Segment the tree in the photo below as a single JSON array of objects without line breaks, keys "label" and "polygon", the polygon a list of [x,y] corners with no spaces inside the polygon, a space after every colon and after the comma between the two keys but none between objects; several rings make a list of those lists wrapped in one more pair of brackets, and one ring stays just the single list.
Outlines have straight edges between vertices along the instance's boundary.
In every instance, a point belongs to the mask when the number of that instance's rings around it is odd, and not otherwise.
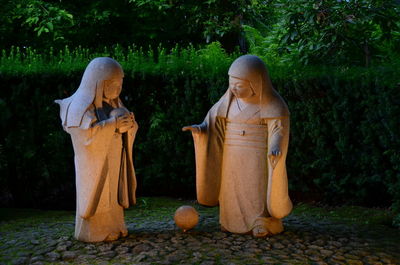
[{"label": "tree", "polygon": [[59,48],[65,45],[96,48],[118,44],[125,46],[134,44],[141,47],[157,46],[161,43],[165,47],[169,48],[177,46],[200,45],[219,40],[227,50],[233,51],[239,46],[243,52],[247,51],[243,30],[243,24],[256,25],[264,25],[268,20],[263,17],[269,16],[271,10],[269,4],[270,0],[263,1],[253,0],[209,0],[205,1],[189,0],[125,0],[119,1],[105,0],[101,1],[89,0],[85,1],[71,0],[67,1],[57,0],[17,0],[6,2],[1,12],[2,16],[0,29],[1,43],[4,47],[13,45],[22,46],[33,46],[37,48],[45,48],[51,46]]},{"label": "tree", "polygon": [[400,43],[399,32],[399,4],[392,0],[367,0],[307,1],[303,0],[283,1],[278,0],[278,4],[282,9],[284,33],[280,41],[282,53],[298,53],[302,62],[306,64],[311,63],[331,63],[344,62],[348,64],[355,64],[369,66],[371,58],[381,56],[383,49],[398,47]]}]

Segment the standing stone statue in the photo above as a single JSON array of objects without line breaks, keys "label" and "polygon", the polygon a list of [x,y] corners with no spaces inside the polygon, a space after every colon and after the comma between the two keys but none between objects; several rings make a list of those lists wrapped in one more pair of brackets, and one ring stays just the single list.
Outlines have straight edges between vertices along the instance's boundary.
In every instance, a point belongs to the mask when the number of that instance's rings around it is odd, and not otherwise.
[{"label": "standing stone statue", "polygon": [[124,209],[135,203],[136,178],[132,158],[132,147],[138,127],[133,115],[124,106],[119,97],[121,91],[124,74],[120,64],[111,58],[101,57],[91,61],[84,72],[80,86],[71,97],[54,101],[60,105],[60,113],[63,129],[71,135],[75,156],[77,203],[75,233],[76,239],[87,242],[111,241],[128,234],[124,219]]},{"label": "standing stone statue", "polygon": [[292,204],[288,194],[288,184],[285,161],[287,153],[289,136],[289,112],[286,104],[271,84],[266,67],[262,60],[256,56],[246,55],[238,58],[233,62],[229,70],[229,88],[219,101],[210,109],[202,124],[183,127],[183,131],[191,131],[194,139],[195,148],[197,199],[200,204],[212,206],[220,205],[220,217],[221,229],[236,233],[251,233],[256,237],[262,237],[279,233],[283,231],[283,227],[281,219],[289,214],[292,208]]}]

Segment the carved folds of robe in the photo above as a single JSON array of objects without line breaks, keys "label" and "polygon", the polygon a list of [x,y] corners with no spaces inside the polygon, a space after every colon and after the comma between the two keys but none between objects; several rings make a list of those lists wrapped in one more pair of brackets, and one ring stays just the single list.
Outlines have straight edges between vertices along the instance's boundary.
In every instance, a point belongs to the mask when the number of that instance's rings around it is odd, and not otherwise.
[{"label": "carved folds of robe", "polygon": [[[280,219],[288,215],[293,207],[288,195],[288,184],[285,161],[287,153],[289,134],[289,112],[285,102],[272,87],[265,67],[261,60],[254,56],[241,56],[233,63],[228,75],[248,80],[253,83],[259,83],[260,106],[249,106],[236,115],[229,115],[230,106],[235,103],[235,96],[228,90],[222,98],[211,108],[202,124],[200,133],[193,133],[196,157],[196,182],[198,203],[211,206],[220,205],[220,223],[226,230],[236,233],[246,233],[252,230],[257,223],[268,222],[269,217]],[[268,157],[269,150],[278,147],[281,152],[281,155],[276,165],[272,165]],[[274,230],[269,233],[274,234]]]},{"label": "carved folds of robe", "polygon": [[[115,126],[100,124],[86,128],[81,127],[75,128],[65,128],[71,137],[75,153],[76,187],[77,191],[77,208],[75,237],[80,240],[92,242],[105,240],[108,235],[115,233],[124,235],[128,234],[125,226],[123,208],[129,207],[129,201],[128,194],[130,193],[132,204],[134,203],[134,187],[136,186],[131,153],[135,131],[132,129],[123,135],[115,132]],[[95,117],[93,109],[89,109],[85,114],[84,119],[91,119],[91,124],[96,124],[97,120]]]}]

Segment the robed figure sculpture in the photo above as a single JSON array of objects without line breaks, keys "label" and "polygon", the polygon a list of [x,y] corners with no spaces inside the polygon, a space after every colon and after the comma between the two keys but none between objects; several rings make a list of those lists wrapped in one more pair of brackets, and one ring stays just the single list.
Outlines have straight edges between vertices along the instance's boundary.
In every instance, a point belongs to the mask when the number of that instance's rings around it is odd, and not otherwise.
[{"label": "robed figure sculpture", "polygon": [[289,136],[289,113],[287,105],[272,85],[265,65],[261,59],[252,55],[246,55],[238,58],[233,62],[229,70],[229,88],[219,101],[210,109],[203,123],[184,127],[183,130],[192,132],[195,147],[197,199],[200,204],[211,206],[220,205],[220,222],[222,230],[226,230],[234,233],[252,233],[255,237],[260,237],[276,234],[283,231],[282,218],[288,215],[293,207],[288,194],[288,184],[285,161],[287,153]]},{"label": "robed figure sculpture", "polygon": [[122,87],[122,82],[124,74],[120,64],[111,58],[101,57],[91,61],[84,72],[80,86],[72,96],[55,102],[60,105],[60,116],[63,128],[71,137],[75,154],[74,160],[75,164],[77,200],[75,235],[76,239],[87,242],[94,242],[115,240],[122,236],[126,236],[128,232],[125,225],[123,209],[135,203],[136,178],[132,158],[132,147],[138,127],[133,115],[124,106],[119,97]]}]

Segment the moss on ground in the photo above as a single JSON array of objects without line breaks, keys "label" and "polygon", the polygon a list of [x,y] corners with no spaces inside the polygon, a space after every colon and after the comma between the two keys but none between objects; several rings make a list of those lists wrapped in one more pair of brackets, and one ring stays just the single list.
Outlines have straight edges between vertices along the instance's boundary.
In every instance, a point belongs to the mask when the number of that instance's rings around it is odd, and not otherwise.
[{"label": "moss on ground", "polygon": [[194,207],[198,211],[202,214],[209,215],[214,215],[218,214],[218,207],[208,207],[202,206],[196,203],[196,201],[192,201],[176,199],[164,197],[145,197],[137,199],[137,204],[126,211],[126,217],[150,217],[159,218],[172,217],[177,208],[183,205],[189,205]]},{"label": "moss on ground", "polygon": [[325,220],[340,222],[350,224],[380,225],[391,226],[394,216],[394,214],[389,209],[370,208],[355,206],[327,207],[323,207],[307,204],[300,203],[294,207],[292,214],[295,215],[310,218],[327,219]]},{"label": "moss on ground", "polygon": [[[381,225],[390,226],[395,215],[387,209],[368,208],[356,206],[326,207],[300,203],[294,207],[292,215],[307,218],[314,218],[323,219],[329,221],[350,224]],[[177,208],[183,205],[190,205],[197,209],[202,216],[214,216],[218,215],[218,207],[205,207],[198,204],[194,201],[183,200],[165,197],[142,197],[137,199],[137,204],[124,212],[127,219],[135,219],[164,220],[166,217],[172,219],[174,213]],[[49,211],[33,209],[0,208],[0,233],[5,233],[9,234],[13,231],[18,231],[22,228],[31,226],[32,228],[40,224],[53,224],[63,222],[70,222],[74,220],[75,211]]]}]

